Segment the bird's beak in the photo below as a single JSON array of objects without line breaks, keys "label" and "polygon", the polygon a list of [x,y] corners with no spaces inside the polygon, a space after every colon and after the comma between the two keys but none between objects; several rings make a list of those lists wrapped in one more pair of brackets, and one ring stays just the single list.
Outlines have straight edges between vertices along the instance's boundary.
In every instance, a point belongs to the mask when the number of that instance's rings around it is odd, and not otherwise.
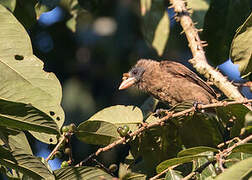
[{"label": "bird's beak", "polygon": [[134,77],[130,77],[128,73],[124,73],[123,76],[122,80],[123,80],[119,87],[119,90],[122,90],[128,88],[133,85],[135,84],[136,80],[136,78]]}]

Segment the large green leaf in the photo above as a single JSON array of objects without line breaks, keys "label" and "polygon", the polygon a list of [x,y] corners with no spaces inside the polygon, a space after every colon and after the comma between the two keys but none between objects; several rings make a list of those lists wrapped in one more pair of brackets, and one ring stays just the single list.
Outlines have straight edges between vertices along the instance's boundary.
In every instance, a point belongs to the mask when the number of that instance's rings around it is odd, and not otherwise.
[{"label": "large green leaf", "polygon": [[[64,113],[60,105],[61,97],[62,95],[60,83],[53,73],[48,73],[43,70],[43,62],[33,55],[30,38],[23,27],[7,9],[0,5],[0,98],[15,102],[19,102],[31,105],[44,112],[53,118],[59,127],[61,127],[64,121]],[[50,136],[43,136],[37,133],[32,133],[38,139],[47,143],[56,143],[56,136],[52,135]]]},{"label": "large green leaf", "polygon": [[174,165],[181,164],[185,163],[190,162],[199,158],[206,157],[208,156],[206,155],[194,155],[192,156],[187,156],[176,158],[169,159],[160,163],[157,167],[156,169],[157,173],[160,173],[169,167],[173,166]]},{"label": "large green leaf", "polygon": [[114,125],[108,122],[104,121],[99,121],[91,120],[93,121],[88,120],[80,124],[77,129],[76,135],[78,139],[89,144],[102,145],[106,145],[111,143],[116,140],[120,137],[118,132],[117,131],[117,127]]},{"label": "large green leaf", "polygon": [[31,150],[27,146],[28,142],[23,133],[24,132],[20,132],[13,130],[8,130],[6,129],[4,134],[7,136],[8,142],[5,146],[9,148],[9,152],[7,156],[0,155],[0,164],[12,169],[13,169],[24,174],[24,175],[34,179],[55,179],[54,176],[44,163],[41,162],[40,158],[33,156]]},{"label": "large green leaf", "polygon": [[157,52],[159,56],[162,56],[164,52],[169,35],[169,28],[170,30],[169,23],[169,19],[167,11],[162,0],[140,0],[140,6],[142,19],[143,21],[142,26],[142,30],[144,37],[148,44],[154,48]]},{"label": "large green leaf", "polygon": [[113,124],[117,127],[127,124],[129,126],[130,130],[135,131],[137,128],[138,130],[138,125],[143,122],[143,116],[142,112],[138,107],[134,106],[129,106],[119,105],[115,105],[117,106],[112,106],[104,109],[98,112],[88,119],[91,120],[96,120],[105,121]]},{"label": "large green leaf", "polygon": [[108,179],[112,179],[113,177],[107,173],[102,170],[98,168],[92,167],[87,167],[83,166],[81,167],[70,167],[62,168],[58,170],[54,171],[54,173],[57,179],[64,180],[70,180],[68,179],[75,180],[79,180],[83,179],[88,180],[95,180]]},{"label": "large green leaf", "polygon": [[231,59],[234,63],[239,65],[239,70],[241,74],[242,75],[246,75],[251,73],[252,69],[252,12],[249,17],[246,20],[238,29],[234,38],[232,42],[230,54]]},{"label": "large green leaf", "polygon": [[245,178],[249,173],[251,176],[252,168],[252,157],[247,159],[246,159],[239,162],[235,164],[229,168],[225,170],[226,171],[222,173],[215,178],[215,180],[233,179],[249,179],[247,178],[249,177]]},{"label": "large green leaf", "polygon": [[213,148],[204,146],[197,146],[199,147],[195,147],[183,150],[178,153],[178,157],[186,156],[191,155],[196,155],[207,151],[214,152],[218,152],[218,149]]},{"label": "large green leaf", "polygon": [[250,6],[251,0],[236,0],[238,1],[232,0],[211,0],[210,7],[205,17],[204,26],[203,37],[202,39],[207,41],[208,45],[205,49],[206,50],[206,54],[208,58],[214,65],[218,65],[226,61],[229,57],[229,53],[232,40],[236,30],[244,21],[247,18],[251,11]]},{"label": "large green leaf", "polygon": [[187,7],[190,8],[192,8],[193,11],[192,16],[193,21],[197,23],[196,26],[198,28],[203,28],[204,20],[205,15],[209,7],[209,4],[210,0],[189,0],[191,1],[187,1],[188,5]]},{"label": "large green leaf", "polygon": [[17,128],[23,130],[29,130],[33,131],[42,132],[53,134],[57,134],[58,133],[58,129],[57,125],[53,120],[53,119],[43,112],[41,111],[29,104],[19,103],[4,100],[0,99],[0,125],[12,128]]}]

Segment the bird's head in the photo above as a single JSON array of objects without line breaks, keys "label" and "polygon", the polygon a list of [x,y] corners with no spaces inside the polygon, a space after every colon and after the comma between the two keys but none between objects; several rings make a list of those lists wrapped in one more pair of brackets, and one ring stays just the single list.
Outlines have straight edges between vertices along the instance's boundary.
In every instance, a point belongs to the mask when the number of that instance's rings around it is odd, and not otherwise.
[{"label": "bird's head", "polygon": [[119,87],[119,90],[125,89],[138,84],[140,81],[145,71],[145,68],[141,66],[137,66],[137,65],[133,67],[128,73],[124,73],[122,78],[122,82]]}]

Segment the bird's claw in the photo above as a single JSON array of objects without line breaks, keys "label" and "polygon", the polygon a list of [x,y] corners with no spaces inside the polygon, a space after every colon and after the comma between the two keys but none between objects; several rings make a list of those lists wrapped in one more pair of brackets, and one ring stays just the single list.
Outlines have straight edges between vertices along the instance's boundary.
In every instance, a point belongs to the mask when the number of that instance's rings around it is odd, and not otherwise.
[{"label": "bird's claw", "polygon": [[196,101],[194,102],[193,103],[193,107],[194,107],[196,112],[202,112],[202,109],[200,109],[199,105],[202,105],[203,103]]},{"label": "bird's claw", "polygon": [[161,118],[167,115],[167,110],[165,109],[157,109],[154,114],[155,117],[157,117]]}]

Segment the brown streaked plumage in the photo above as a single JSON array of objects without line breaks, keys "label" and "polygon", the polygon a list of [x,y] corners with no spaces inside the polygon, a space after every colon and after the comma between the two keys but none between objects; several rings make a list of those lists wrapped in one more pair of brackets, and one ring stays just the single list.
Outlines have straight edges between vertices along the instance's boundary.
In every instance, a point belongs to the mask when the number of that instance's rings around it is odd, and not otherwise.
[{"label": "brown streaked plumage", "polygon": [[172,61],[163,61],[159,62],[152,60],[140,59],[132,69],[127,73],[123,73],[123,80],[119,88],[120,90],[125,89],[131,86],[135,86],[139,88],[139,89],[148,93],[163,102],[172,105],[185,101],[192,100],[201,103],[205,104],[209,103],[214,99],[216,99],[216,95],[213,89],[205,82],[201,79],[193,72],[183,65],[179,63]]}]

